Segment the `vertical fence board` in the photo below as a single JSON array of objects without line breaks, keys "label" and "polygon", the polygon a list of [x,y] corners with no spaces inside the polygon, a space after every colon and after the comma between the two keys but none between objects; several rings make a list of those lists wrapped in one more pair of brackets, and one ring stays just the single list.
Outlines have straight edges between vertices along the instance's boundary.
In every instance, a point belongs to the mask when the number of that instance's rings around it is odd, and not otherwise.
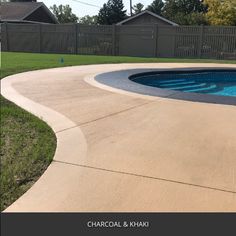
[{"label": "vertical fence board", "polygon": [[112,38],[112,55],[115,56],[116,54],[116,25],[113,25]]},{"label": "vertical fence board", "polygon": [[8,39],[7,35],[8,37],[7,28],[7,24],[1,24],[1,50],[4,51],[9,51],[8,43]]},{"label": "vertical fence board", "polygon": [[154,27],[153,32],[154,30],[154,54],[156,58],[158,55],[158,25],[157,24],[152,27]]},{"label": "vertical fence board", "polygon": [[197,55],[198,53],[198,58],[201,58],[202,56],[202,50],[203,42],[204,26],[202,25],[200,29],[200,30],[199,34],[200,32],[199,40],[200,38],[199,43],[198,52]]},{"label": "vertical fence board", "polygon": [[75,43],[75,48],[74,53],[77,54],[78,54],[78,24],[75,24],[75,37],[74,35]]},{"label": "vertical fence board", "polygon": [[39,31],[39,37],[38,35],[39,39],[39,51],[38,49],[39,53],[42,53],[42,28],[41,24],[38,25]]}]

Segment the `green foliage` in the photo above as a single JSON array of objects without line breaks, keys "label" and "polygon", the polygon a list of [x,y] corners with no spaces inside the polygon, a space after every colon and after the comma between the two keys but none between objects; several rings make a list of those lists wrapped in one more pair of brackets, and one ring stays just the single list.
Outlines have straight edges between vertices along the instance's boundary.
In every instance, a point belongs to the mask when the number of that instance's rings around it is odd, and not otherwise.
[{"label": "green foliage", "polygon": [[211,25],[224,25],[235,26],[236,24],[236,0],[223,0],[225,1],[217,0],[205,0],[204,2],[207,6],[208,7],[208,11],[206,14],[206,16]]},{"label": "green foliage", "polygon": [[94,15],[96,16],[91,16],[87,15],[78,19],[80,20],[78,21],[80,24],[93,25],[97,25],[98,23],[98,16]]},{"label": "green foliage", "polygon": [[207,6],[203,4],[203,0],[168,0],[164,1],[162,0],[155,0],[147,7],[147,11],[148,10],[159,15],[161,15],[170,20],[173,21],[178,24],[183,25],[206,25],[208,24],[207,20],[205,16],[205,12],[207,11]]},{"label": "green foliage", "polygon": [[145,6],[141,3],[136,3],[138,4],[134,5],[132,9],[133,9],[135,14],[141,13],[144,7]]},{"label": "green foliage", "polygon": [[60,23],[76,23],[78,21],[78,17],[74,14],[73,15],[72,10],[70,6],[68,5],[60,5],[58,6],[54,4],[50,9],[51,9],[53,13],[56,17]]},{"label": "green foliage", "polygon": [[108,2],[104,4],[102,8],[100,10],[98,16],[98,24],[105,25],[110,25],[115,24],[123,20],[127,17],[126,14],[126,10],[124,10],[124,5],[122,0],[108,0]]},{"label": "green foliage", "polygon": [[172,18],[174,17],[176,13],[188,14],[197,13],[204,13],[207,11],[207,7],[204,5],[202,0],[166,0],[163,10],[164,15],[169,17]]},{"label": "green foliage", "polygon": [[155,0],[147,7],[147,11],[148,10],[156,14],[161,15],[162,15],[162,11],[164,6],[164,4],[162,0]]},{"label": "green foliage", "polygon": [[110,23],[109,17],[111,13],[110,14],[110,10],[108,4],[104,3],[106,4],[103,4],[103,7],[99,10],[98,19],[98,24],[103,25],[109,25]]},{"label": "green foliage", "polygon": [[202,0],[166,0],[163,10],[163,16],[170,20],[171,20],[178,24],[183,25],[206,25],[207,21],[205,16],[206,10],[207,12],[207,7],[204,5]]},{"label": "green foliage", "polygon": [[[186,16],[188,17],[183,17],[183,19],[186,19],[186,22],[181,25],[208,25],[209,23],[207,19],[205,14],[201,12],[194,12],[188,15]],[[181,20],[180,21],[181,23]]]},{"label": "green foliage", "polygon": [[196,12],[188,14],[184,14],[180,12],[181,13],[176,13],[175,15],[171,20],[180,25],[208,25],[208,22],[206,17],[204,13],[202,13]]}]

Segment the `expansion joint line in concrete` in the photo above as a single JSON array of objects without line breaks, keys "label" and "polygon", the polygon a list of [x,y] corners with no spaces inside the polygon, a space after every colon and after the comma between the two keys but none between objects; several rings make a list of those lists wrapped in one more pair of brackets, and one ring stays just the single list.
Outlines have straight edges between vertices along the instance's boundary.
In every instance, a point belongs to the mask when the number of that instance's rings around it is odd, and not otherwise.
[{"label": "expansion joint line in concrete", "polygon": [[77,125],[63,129],[56,132],[56,134],[59,133],[79,127],[95,122],[100,120],[104,119],[120,114],[137,108],[143,106],[147,105],[156,101],[151,101],[141,104],[139,104],[139,105],[128,108],[114,113],[112,113],[108,115],[100,117],[96,119],[81,123]]},{"label": "expansion joint line in concrete", "polygon": [[158,177],[149,176],[138,174],[127,172],[120,171],[103,168],[91,166],[78,164],[67,162],[57,160],[53,160],[53,162],[62,164],[74,166],[86,168],[91,169],[113,173],[126,175],[150,179],[167,182],[171,183],[184,185],[194,187],[200,188],[217,191],[233,194],[236,194],[236,191],[229,190],[223,189],[207,186],[195,184],[185,182],[169,179],[162,178]]}]

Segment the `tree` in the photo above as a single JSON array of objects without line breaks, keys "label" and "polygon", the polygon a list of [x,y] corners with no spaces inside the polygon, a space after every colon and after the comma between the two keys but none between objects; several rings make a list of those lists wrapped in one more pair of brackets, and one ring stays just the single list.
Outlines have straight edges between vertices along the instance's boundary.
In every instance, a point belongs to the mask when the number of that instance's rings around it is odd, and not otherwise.
[{"label": "tree", "polygon": [[98,24],[105,25],[109,25],[110,23],[109,17],[110,15],[110,9],[108,5],[109,4],[104,3],[106,4],[103,4],[103,7],[99,10],[98,17]]},{"label": "tree", "polygon": [[203,13],[195,12],[190,14],[176,13],[176,15],[171,20],[180,25],[207,25],[209,24],[205,14]]},{"label": "tree", "polygon": [[126,10],[124,10],[124,7],[123,0],[110,0],[111,4],[110,2],[111,16],[110,14],[111,19],[110,19],[112,24],[118,23],[119,22],[125,19],[126,17]]},{"label": "tree", "polygon": [[97,25],[98,17],[97,15],[93,16],[86,15],[86,16],[79,18],[79,21],[77,21],[81,24],[92,25]]},{"label": "tree", "polygon": [[141,3],[137,3],[137,4],[133,6],[134,13],[136,14],[141,13],[144,7],[145,6]]},{"label": "tree", "polygon": [[50,8],[60,23],[76,23],[78,21],[78,17],[74,14],[73,15],[72,10],[70,6],[68,5],[62,5],[56,6],[55,4],[51,7]]},{"label": "tree", "polygon": [[163,9],[164,15],[170,17],[174,17],[176,13],[189,14],[199,12],[206,12],[207,10],[207,8],[205,4],[204,6],[203,0],[166,0],[165,5]]},{"label": "tree", "polygon": [[204,5],[203,0],[166,0],[162,13],[164,17],[177,23],[181,25],[198,25],[207,24],[207,20],[206,19],[205,14],[207,11],[207,7],[208,6]]},{"label": "tree", "polygon": [[208,7],[208,11],[206,14],[206,16],[211,25],[232,25],[232,26],[236,25],[236,0],[223,0],[225,1],[217,0],[205,0],[204,2]]},{"label": "tree", "polygon": [[103,6],[100,10],[98,16],[98,23],[101,24],[109,24],[107,25],[115,24],[123,20],[127,17],[126,14],[126,10],[124,10],[124,5],[122,0],[107,0],[109,1],[105,4]]},{"label": "tree", "polygon": [[155,0],[147,7],[147,11],[148,10],[156,14],[160,15],[162,14],[162,10],[164,6],[164,4],[162,0]]}]

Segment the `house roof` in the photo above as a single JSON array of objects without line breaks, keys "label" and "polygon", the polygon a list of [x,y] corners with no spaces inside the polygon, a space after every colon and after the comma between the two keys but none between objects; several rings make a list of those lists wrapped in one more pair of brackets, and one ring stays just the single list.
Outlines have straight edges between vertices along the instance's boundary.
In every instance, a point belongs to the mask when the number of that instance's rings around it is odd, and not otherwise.
[{"label": "house roof", "polygon": [[179,25],[171,21],[166,19],[166,18],[160,16],[148,10],[145,10],[140,13],[134,15],[118,23],[117,24],[117,25],[121,25],[125,23],[141,16],[145,14],[148,14],[153,16],[169,24],[174,26],[178,26]]},{"label": "house roof", "polygon": [[54,15],[51,12],[45,5],[44,3],[40,2],[2,2],[0,6],[1,17],[1,21],[23,21],[30,15],[35,11],[41,7],[45,8],[44,9],[56,24],[58,21]]}]

